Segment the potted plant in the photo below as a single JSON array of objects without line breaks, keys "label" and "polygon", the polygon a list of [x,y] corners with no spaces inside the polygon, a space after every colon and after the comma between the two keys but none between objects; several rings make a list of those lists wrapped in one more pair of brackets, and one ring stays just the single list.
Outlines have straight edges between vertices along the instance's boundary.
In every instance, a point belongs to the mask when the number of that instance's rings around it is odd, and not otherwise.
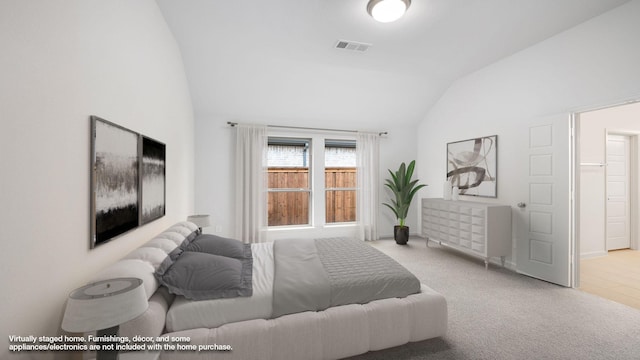
[{"label": "potted plant", "polygon": [[409,227],[404,225],[409,209],[412,200],[417,191],[426,185],[422,184],[418,184],[418,179],[411,181],[413,175],[415,163],[414,159],[407,167],[403,162],[395,173],[390,170],[388,170],[392,178],[385,180],[385,185],[393,192],[394,196],[391,200],[391,204],[387,203],[382,203],[392,210],[399,222],[394,228],[394,238],[397,244],[403,245],[408,242],[409,234]]}]

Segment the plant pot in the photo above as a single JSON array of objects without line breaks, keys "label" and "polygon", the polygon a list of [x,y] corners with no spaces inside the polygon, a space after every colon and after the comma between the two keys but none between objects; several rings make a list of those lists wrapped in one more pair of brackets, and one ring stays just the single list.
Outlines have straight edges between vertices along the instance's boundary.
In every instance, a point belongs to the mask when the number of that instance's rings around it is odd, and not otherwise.
[{"label": "plant pot", "polygon": [[409,239],[409,227],[407,226],[403,226],[398,225],[394,226],[394,238],[397,244],[402,245],[406,245]]}]

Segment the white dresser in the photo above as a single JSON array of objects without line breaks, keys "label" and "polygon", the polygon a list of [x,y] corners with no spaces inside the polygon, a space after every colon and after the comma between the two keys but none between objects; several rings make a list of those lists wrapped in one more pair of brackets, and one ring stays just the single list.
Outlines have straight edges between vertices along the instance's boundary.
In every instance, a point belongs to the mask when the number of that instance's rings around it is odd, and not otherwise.
[{"label": "white dresser", "polygon": [[422,198],[422,235],[427,238],[427,246],[429,241],[434,241],[466,253],[484,258],[486,268],[491,257],[500,257],[503,267],[505,263],[505,256],[511,255],[512,249],[511,206],[476,202],[462,201],[454,201],[435,198]]}]

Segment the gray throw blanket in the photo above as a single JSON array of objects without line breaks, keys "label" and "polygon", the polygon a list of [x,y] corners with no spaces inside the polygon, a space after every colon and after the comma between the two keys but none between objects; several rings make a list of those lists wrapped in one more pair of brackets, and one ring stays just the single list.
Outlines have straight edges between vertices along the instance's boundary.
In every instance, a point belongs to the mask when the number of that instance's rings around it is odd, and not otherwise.
[{"label": "gray throw blanket", "polygon": [[379,299],[397,297],[405,297],[411,294],[420,292],[420,281],[404,267],[391,258],[361,241],[342,238],[331,238],[329,239],[301,240],[278,240],[274,242],[275,276],[273,294],[273,317],[299,312],[324,310],[329,307],[350,304],[362,304]]}]

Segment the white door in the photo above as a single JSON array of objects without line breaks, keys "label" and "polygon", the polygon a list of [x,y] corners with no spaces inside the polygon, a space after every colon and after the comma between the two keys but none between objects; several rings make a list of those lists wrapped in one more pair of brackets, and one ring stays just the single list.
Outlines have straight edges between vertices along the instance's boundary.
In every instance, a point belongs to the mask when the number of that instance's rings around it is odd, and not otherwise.
[{"label": "white door", "polygon": [[613,135],[609,134],[607,138],[606,155],[607,161],[606,176],[607,180],[606,184],[607,200],[606,212],[607,216],[606,229],[606,246],[607,250],[625,249],[630,247],[630,203],[629,168],[630,164],[629,159],[630,140],[628,136],[622,135]]},{"label": "white door", "polygon": [[520,139],[519,156],[523,162],[520,189],[521,199],[514,213],[516,230],[516,268],[520,273],[564,286],[571,286],[570,249],[571,160],[570,117],[567,113],[532,120],[522,125]]}]

